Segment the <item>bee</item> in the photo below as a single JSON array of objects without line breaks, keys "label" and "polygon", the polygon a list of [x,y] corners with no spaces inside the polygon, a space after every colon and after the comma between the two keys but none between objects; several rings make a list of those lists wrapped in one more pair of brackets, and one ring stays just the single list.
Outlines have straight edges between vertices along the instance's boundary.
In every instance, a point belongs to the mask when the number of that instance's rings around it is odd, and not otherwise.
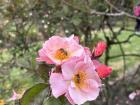
[{"label": "bee", "polygon": [[76,76],[76,83],[78,83],[79,85],[80,81],[80,75],[78,74],[74,75]]},{"label": "bee", "polygon": [[63,54],[67,56],[68,55],[67,51],[62,48],[60,48],[59,51],[63,53]]}]

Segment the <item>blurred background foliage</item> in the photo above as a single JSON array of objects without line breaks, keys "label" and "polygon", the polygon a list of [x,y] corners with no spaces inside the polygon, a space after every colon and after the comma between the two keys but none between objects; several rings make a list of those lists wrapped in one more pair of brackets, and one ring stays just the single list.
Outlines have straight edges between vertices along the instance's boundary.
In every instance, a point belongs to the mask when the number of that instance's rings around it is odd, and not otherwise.
[{"label": "blurred background foliage", "polygon": [[[108,0],[111,4],[115,6],[117,9],[108,4],[107,0],[0,0],[0,99],[4,99],[8,105],[12,105],[15,103],[6,101],[11,97],[13,89],[20,93],[21,93],[30,87],[39,82],[43,82],[43,79],[46,81],[47,77],[43,74],[48,70],[49,72],[49,66],[48,68],[38,65],[35,59],[38,51],[41,47],[43,42],[53,35],[68,36],[74,34],[80,37],[82,44],[91,48],[100,40],[104,40],[108,43],[108,48],[105,54],[100,60],[105,63],[113,67],[113,73],[109,79],[105,80],[106,87],[104,87],[103,91],[99,99],[94,104],[101,105],[125,105],[129,101],[128,96],[129,93],[136,90],[136,89],[140,88],[140,85],[136,85],[125,84],[121,85],[119,84],[117,88],[119,87],[122,91],[120,91],[123,96],[127,96],[123,99],[121,96],[122,101],[117,101],[120,94],[115,92],[112,84],[122,80],[121,78],[127,77],[127,72],[129,74],[133,74],[140,60],[139,55],[140,49],[139,45],[140,43],[139,38],[135,33],[134,29],[135,25],[135,19],[130,17],[126,15],[112,16],[106,14],[109,13],[119,13],[118,9],[124,11],[130,15],[133,15],[133,9],[135,5],[137,5],[139,0]],[[50,105],[56,105],[60,103],[54,99],[50,99],[52,103]],[[134,105],[132,101],[127,105]],[[44,100],[44,105],[49,105],[49,102],[45,104]],[[123,83],[124,83],[128,80],[126,79]],[[91,103],[86,103],[89,104],[94,105]],[[40,76],[43,78],[41,79]],[[134,104],[138,105],[137,103]]]}]

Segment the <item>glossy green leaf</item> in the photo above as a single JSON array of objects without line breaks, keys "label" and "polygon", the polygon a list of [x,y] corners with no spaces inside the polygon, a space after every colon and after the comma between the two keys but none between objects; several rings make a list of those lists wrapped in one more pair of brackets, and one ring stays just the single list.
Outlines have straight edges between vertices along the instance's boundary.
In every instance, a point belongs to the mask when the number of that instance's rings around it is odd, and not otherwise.
[{"label": "glossy green leaf", "polygon": [[26,91],[20,100],[20,105],[30,105],[30,104],[35,97],[45,89],[46,89],[48,85],[44,83],[41,83],[37,84]]}]

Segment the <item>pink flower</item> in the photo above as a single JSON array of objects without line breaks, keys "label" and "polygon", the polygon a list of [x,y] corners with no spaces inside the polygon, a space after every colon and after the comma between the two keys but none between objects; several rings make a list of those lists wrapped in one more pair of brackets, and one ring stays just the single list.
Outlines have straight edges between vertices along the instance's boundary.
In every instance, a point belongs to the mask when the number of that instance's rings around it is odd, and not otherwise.
[{"label": "pink flower", "polygon": [[104,41],[100,41],[102,42],[99,42],[95,48],[94,50],[93,48],[93,55],[94,57],[98,57],[102,55],[106,49],[107,46],[105,42]]},{"label": "pink flower", "polygon": [[140,90],[137,90],[133,91],[133,92],[128,95],[130,96],[128,96],[130,100],[133,100],[137,97],[136,96],[140,95]]},{"label": "pink flower", "polygon": [[9,101],[13,101],[21,98],[22,96],[22,94],[19,94],[14,91],[16,90],[13,90],[13,94],[11,98],[10,97]]},{"label": "pink flower", "polygon": [[131,92],[133,93],[130,93],[128,97],[129,97],[130,100],[134,100],[137,95],[136,92]]},{"label": "pink flower", "polygon": [[101,83],[101,81],[98,75],[92,62],[93,61],[90,61],[86,62],[85,60],[77,58],[73,58],[63,64],[62,65],[62,73],[51,73],[50,79],[50,83],[52,91],[52,94],[57,98],[62,95],[65,95],[69,101],[72,105],[77,104],[82,104],[87,101],[91,101],[96,99],[99,94]]},{"label": "pink flower", "polygon": [[97,66],[96,70],[100,78],[104,78],[108,77],[111,73],[112,72],[112,68],[107,66],[103,64],[101,64]]},{"label": "pink flower", "polygon": [[59,36],[53,36],[43,44],[43,48],[39,50],[39,58],[38,56],[37,61],[43,61],[49,64],[55,64],[59,65],[71,58],[73,57],[77,57],[81,56],[84,50],[82,46],[78,44],[78,41],[73,35],[68,38],[63,38]]},{"label": "pink flower", "polygon": [[140,14],[140,6],[136,6],[134,9],[134,14],[135,16],[139,16]]}]

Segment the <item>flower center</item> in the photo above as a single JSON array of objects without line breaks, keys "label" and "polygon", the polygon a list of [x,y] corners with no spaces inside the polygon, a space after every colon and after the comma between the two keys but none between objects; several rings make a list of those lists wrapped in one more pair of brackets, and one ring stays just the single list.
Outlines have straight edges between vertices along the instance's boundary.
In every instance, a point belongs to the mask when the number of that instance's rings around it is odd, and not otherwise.
[{"label": "flower center", "polygon": [[68,53],[65,49],[61,48],[57,50],[55,56],[56,59],[60,60],[64,60],[68,58]]},{"label": "flower center", "polygon": [[76,87],[81,88],[85,86],[86,75],[85,72],[79,71],[81,72],[78,72],[75,76],[74,74],[73,80],[76,86]]}]

